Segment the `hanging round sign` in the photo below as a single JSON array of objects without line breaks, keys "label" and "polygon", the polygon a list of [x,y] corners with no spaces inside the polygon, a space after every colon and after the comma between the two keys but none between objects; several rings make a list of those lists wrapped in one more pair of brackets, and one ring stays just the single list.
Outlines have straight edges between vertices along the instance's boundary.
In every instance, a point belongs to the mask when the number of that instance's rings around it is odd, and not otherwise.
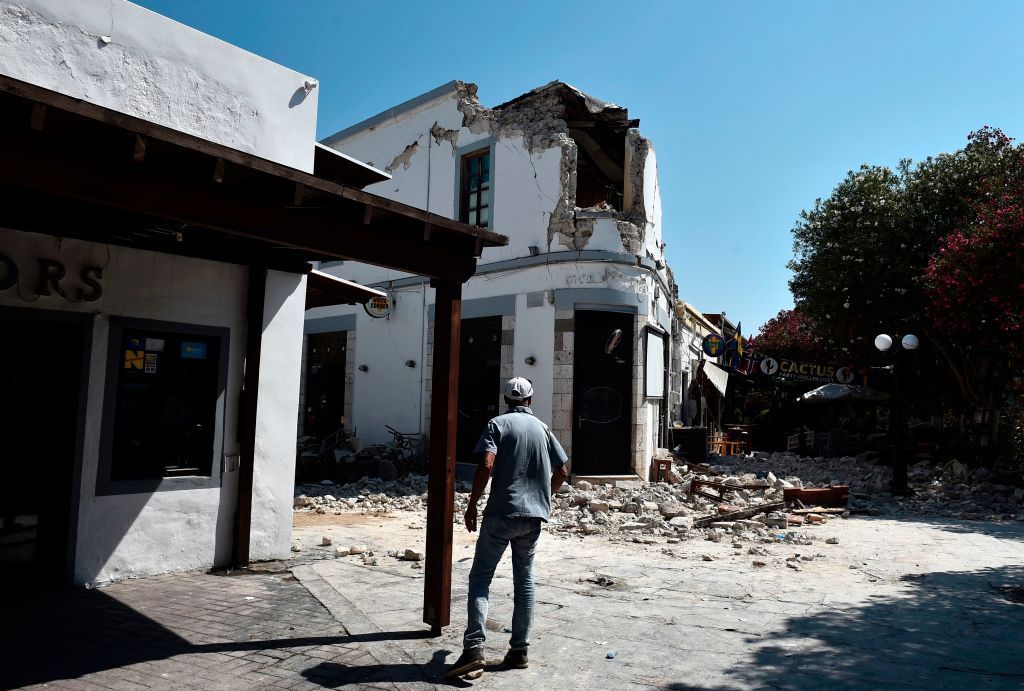
[{"label": "hanging round sign", "polygon": [[368,315],[374,318],[383,318],[389,316],[393,309],[394,301],[392,294],[386,291],[384,296],[374,296],[364,304],[364,308]]},{"label": "hanging round sign", "polygon": [[702,339],[702,349],[705,354],[710,357],[718,357],[724,353],[726,344],[725,340],[717,334],[710,334]]}]

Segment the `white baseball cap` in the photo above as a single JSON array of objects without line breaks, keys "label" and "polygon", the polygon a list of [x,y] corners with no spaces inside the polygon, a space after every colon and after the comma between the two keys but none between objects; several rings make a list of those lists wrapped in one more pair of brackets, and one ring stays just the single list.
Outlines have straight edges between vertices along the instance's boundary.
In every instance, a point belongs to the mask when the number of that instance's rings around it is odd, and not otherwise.
[{"label": "white baseball cap", "polygon": [[510,400],[521,401],[532,397],[533,393],[533,388],[531,382],[527,379],[520,377],[514,377],[506,382],[504,389],[504,396]]}]

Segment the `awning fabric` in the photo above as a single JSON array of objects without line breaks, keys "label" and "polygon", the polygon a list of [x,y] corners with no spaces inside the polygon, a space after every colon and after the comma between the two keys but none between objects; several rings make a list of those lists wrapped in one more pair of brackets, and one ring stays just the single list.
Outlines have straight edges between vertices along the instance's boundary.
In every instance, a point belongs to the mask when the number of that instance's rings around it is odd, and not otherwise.
[{"label": "awning fabric", "polygon": [[710,361],[705,361],[704,373],[708,379],[712,384],[720,393],[724,397],[726,394],[729,376],[728,371],[716,364]]},{"label": "awning fabric", "polygon": [[307,280],[306,309],[342,304],[364,304],[374,297],[383,297],[387,293],[313,269],[308,275]]}]

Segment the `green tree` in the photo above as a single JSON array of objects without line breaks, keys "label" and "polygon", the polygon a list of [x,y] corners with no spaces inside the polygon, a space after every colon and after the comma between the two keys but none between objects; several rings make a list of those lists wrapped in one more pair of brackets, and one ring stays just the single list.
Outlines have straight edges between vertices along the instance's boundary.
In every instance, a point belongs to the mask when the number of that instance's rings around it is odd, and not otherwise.
[{"label": "green tree", "polygon": [[977,398],[963,385],[971,378],[961,358],[962,336],[936,328],[925,280],[929,262],[951,233],[972,226],[980,208],[1022,182],[1022,149],[997,129],[986,127],[968,136],[968,144],[961,150],[929,158],[915,165],[905,159],[895,171],[886,167],[865,165],[847,175],[826,200],[817,200],[811,211],[804,211],[794,229],[793,277],[790,283],[797,309],[812,323],[826,348],[868,362],[877,357],[872,344],[875,333],[901,333],[914,332],[923,337],[922,359],[940,356],[937,361],[958,385],[963,402],[979,406]]}]

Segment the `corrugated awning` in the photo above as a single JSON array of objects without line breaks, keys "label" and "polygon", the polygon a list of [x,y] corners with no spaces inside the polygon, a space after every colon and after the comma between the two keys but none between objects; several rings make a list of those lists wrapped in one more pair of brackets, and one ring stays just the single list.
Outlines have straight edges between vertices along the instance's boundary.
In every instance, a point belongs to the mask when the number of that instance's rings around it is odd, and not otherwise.
[{"label": "corrugated awning", "polygon": [[318,270],[312,270],[307,276],[306,309],[343,304],[364,304],[374,297],[383,297],[387,295],[382,291],[366,287],[354,282],[346,280]]},{"label": "corrugated awning", "polygon": [[705,361],[705,365],[703,371],[707,378],[723,397],[726,396],[729,376],[728,371],[713,362]]}]

